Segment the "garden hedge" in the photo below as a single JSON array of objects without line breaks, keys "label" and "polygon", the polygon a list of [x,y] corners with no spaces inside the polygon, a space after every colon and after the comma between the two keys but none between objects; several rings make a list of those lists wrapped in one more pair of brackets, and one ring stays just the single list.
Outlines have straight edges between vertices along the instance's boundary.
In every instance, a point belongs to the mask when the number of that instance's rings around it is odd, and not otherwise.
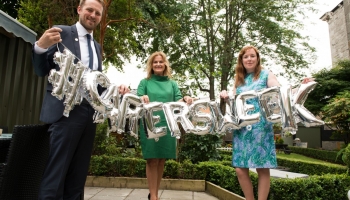
[{"label": "garden hedge", "polygon": [[[346,194],[350,187],[350,177],[345,174],[334,174],[312,175],[308,178],[286,179],[271,178],[271,189],[269,199],[272,200],[282,199],[287,200],[306,199],[310,200],[333,199],[346,199]],[[193,164],[187,160],[182,163],[179,163],[173,160],[168,160],[165,165],[164,178],[181,179],[190,179],[205,180],[217,185],[239,195],[243,196],[234,168],[230,166],[230,161],[204,162],[197,164]],[[90,164],[90,175],[99,176],[126,177],[145,177],[145,169],[146,163],[144,159],[128,158],[120,158],[113,156],[92,156]],[[256,173],[250,173],[256,195],[257,193],[257,183],[258,179]],[[318,164],[315,168],[320,171],[326,168],[320,168]],[[310,170],[311,167],[305,167],[311,163],[307,163],[304,167]],[[301,162],[299,162],[292,165],[301,165]]]},{"label": "garden hedge", "polygon": [[285,158],[277,158],[278,167],[279,166],[284,166],[289,168],[289,171],[305,174],[312,175],[321,175],[330,173],[331,174],[342,174],[347,173],[347,167],[345,166],[330,164],[324,163],[326,164],[321,164],[310,162],[302,161],[304,162],[299,161],[295,161],[289,160]]},{"label": "garden hedge", "polygon": [[[302,161],[304,162],[290,160],[286,158],[277,158],[278,167],[279,166],[283,166],[289,168],[289,171],[305,174],[312,175],[321,175],[330,173],[333,174],[342,174],[347,173],[347,167],[345,166],[333,164],[326,163],[324,164],[318,164],[312,162]],[[223,165],[227,166],[231,166],[232,154],[232,152],[220,152],[221,159],[220,163]]]},{"label": "garden hedge", "polygon": [[338,151],[333,151],[317,149],[309,148],[304,148],[292,146],[288,146],[288,148],[292,150],[293,153],[295,153],[321,160],[327,161],[333,163],[340,164],[344,165],[344,163],[341,158],[342,157],[338,157],[338,160],[337,157]]}]

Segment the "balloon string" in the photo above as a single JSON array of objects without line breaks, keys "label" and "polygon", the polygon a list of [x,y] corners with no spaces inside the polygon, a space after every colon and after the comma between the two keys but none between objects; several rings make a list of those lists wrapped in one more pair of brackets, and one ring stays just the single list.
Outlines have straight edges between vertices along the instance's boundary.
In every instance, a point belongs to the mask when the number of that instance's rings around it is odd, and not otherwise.
[{"label": "balloon string", "polygon": [[[82,61],[80,59],[69,50],[69,48],[68,48],[61,42],[57,43],[56,44],[57,49],[60,53],[59,45],[58,47],[59,43],[73,55],[74,55],[75,58],[79,60],[77,61]],[[55,26],[51,27],[52,28]]]},{"label": "balloon string", "polygon": [[[60,52],[59,45],[59,43],[68,51],[72,54],[75,58],[76,59],[82,63],[82,62],[75,54],[70,51],[68,47],[67,47],[61,42],[60,42],[56,44],[57,50],[59,52]],[[69,78],[67,77],[64,78],[69,81]],[[83,78],[82,76],[79,81]]]},{"label": "balloon string", "polygon": [[60,52],[59,46],[58,45],[60,44],[73,55],[74,55],[74,56],[77,60],[81,62],[81,60],[74,54],[70,51],[68,47],[67,47],[61,42],[60,42],[56,44],[58,52],[59,51]]}]

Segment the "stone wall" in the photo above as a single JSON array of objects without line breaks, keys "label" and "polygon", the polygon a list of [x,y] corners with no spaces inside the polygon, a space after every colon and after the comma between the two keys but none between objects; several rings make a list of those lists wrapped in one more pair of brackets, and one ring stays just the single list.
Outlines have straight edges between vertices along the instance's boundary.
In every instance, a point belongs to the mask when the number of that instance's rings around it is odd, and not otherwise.
[{"label": "stone wall", "polygon": [[329,150],[340,150],[342,146],[344,143],[345,142],[337,141],[322,141],[322,149]]},{"label": "stone wall", "polygon": [[332,62],[333,64],[340,60],[346,59],[350,59],[350,13],[349,15],[350,5],[349,0],[345,0],[342,2],[330,12],[328,12],[321,17],[321,19],[328,22],[329,28],[330,45],[331,49]]}]

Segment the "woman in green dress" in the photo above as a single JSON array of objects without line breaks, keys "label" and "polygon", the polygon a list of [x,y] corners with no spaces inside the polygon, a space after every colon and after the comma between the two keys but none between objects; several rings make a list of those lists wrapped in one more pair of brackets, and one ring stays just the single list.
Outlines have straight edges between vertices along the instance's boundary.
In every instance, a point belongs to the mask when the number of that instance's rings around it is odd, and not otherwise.
[{"label": "woman in green dress", "polygon": [[[144,79],[138,84],[137,95],[141,97],[142,102],[146,103],[153,102],[164,102],[162,103],[180,101],[188,103],[186,104],[191,104],[193,100],[191,97],[187,96],[182,97],[181,93],[176,82],[170,79],[171,75],[171,70],[169,62],[163,52],[155,52],[148,58],[146,72],[147,70],[147,78]],[[163,111],[158,111],[153,113],[160,116],[160,122],[155,125],[156,127],[165,126],[167,127],[167,133],[165,136],[159,137],[159,140],[151,139],[147,139],[144,129],[143,120],[141,120],[140,126],[140,139],[143,157],[143,158],[147,160],[146,167],[146,173],[148,184],[150,195],[149,193],[148,199],[154,200],[158,200],[158,192],[164,169],[165,159],[176,159],[176,138],[171,136]]]}]

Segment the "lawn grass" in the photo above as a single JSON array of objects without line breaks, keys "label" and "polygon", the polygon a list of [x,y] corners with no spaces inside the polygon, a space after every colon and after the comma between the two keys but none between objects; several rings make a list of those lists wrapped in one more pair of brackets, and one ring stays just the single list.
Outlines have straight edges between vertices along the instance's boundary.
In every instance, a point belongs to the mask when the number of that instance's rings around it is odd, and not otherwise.
[{"label": "lawn grass", "polygon": [[277,153],[277,158],[284,158],[289,159],[295,161],[302,161],[309,162],[317,164],[324,164],[336,166],[344,166],[342,165],[336,164],[321,160],[320,160],[313,158],[305,156],[300,154],[292,153],[291,154]]}]

